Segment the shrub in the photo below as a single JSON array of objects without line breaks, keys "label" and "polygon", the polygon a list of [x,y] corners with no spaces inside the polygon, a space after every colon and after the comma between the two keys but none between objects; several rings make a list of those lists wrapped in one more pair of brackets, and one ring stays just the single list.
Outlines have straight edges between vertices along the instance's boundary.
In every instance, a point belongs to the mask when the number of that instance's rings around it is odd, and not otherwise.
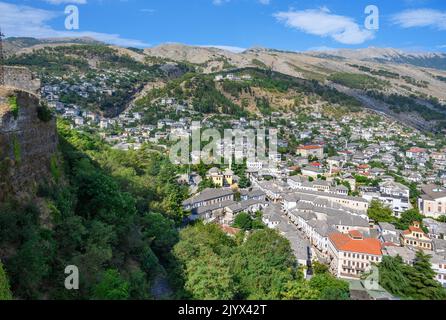
[{"label": "shrub", "polygon": [[61,174],[61,172],[57,161],[57,157],[54,155],[51,156],[50,166],[50,170],[53,177],[56,182],[58,182],[60,178]]},{"label": "shrub", "polygon": [[51,111],[46,104],[42,103],[41,102],[39,106],[37,109],[37,114],[39,119],[43,122],[47,122],[51,120],[52,118],[52,113]]},{"label": "shrub", "polygon": [[10,110],[14,117],[14,119],[17,119],[19,114],[19,107],[17,102],[17,98],[16,96],[12,96],[8,98],[8,103],[10,107]]},{"label": "shrub", "polygon": [[16,136],[14,136],[13,141],[13,148],[14,158],[16,163],[20,164],[21,160],[21,150],[20,145]]}]

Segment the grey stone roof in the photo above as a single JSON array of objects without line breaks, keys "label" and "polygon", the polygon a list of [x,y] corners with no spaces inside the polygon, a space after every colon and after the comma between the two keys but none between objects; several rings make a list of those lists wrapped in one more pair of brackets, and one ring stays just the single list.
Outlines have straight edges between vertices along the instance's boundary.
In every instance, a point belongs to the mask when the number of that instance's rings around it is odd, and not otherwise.
[{"label": "grey stone roof", "polygon": [[387,222],[379,222],[378,225],[379,226],[381,230],[386,230],[396,232],[396,229],[394,225]]},{"label": "grey stone roof", "polygon": [[440,187],[436,185],[430,184],[431,185],[426,185],[422,187],[422,189],[423,195],[421,196],[423,199],[430,200],[435,200],[439,198],[446,197],[446,189]]},{"label": "grey stone roof", "polygon": [[446,240],[440,239],[433,239],[434,248],[435,252],[439,254],[446,255]]},{"label": "grey stone roof", "polygon": [[198,215],[202,215],[208,212],[210,212],[230,206],[236,204],[236,202],[232,200],[226,200],[228,201],[223,201],[218,203],[206,206],[199,207],[195,209],[194,208],[194,213]]},{"label": "grey stone roof", "polygon": [[243,196],[254,197],[265,196],[265,192],[259,189],[254,189],[250,190],[244,189],[240,191],[240,194]]},{"label": "grey stone roof", "polygon": [[368,201],[364,199],[359,197],[355,197],[344,195],[329,193],[321,191],[300,190],[296,190],[295,193],[299,195],[310,195],[322,197],[328,197],[342,199],[356,201],[366,203],[368,203]]},{"label": "grey stone roof", "polygon": [[205,189],[201,192],[188,199],[183,202],[183,205],[187,205],[204,201],[207,201],[231,195],[233,194],[233,190],[230,188],[208,188],[206,189]]},{"label": "grey stone roof", "polygon": [[338,225],[356,227],[369,227],[369,222],[361,217],[345,213],[341,214],[339,214],[334,216],[330,216],[327,220],[330,225]]},{"label": "grey stone roof", "polygon": [[235,213],[244,211],[248,209],[250,207],[254,205],[260,204],[264,204],[266,202],[264,201],[256,200],[250,199],[252,200],[247,200],[235,203],[231,205],[227,206],[231,211]]},{"label": "grey stone roof", "polygon": [[423,219],[423,224],[429,229],[429,233],[437,235],[444,234],[446,237],[446,223],[439,222],[435,220],[430,218],[425,218],[427,219]]}]

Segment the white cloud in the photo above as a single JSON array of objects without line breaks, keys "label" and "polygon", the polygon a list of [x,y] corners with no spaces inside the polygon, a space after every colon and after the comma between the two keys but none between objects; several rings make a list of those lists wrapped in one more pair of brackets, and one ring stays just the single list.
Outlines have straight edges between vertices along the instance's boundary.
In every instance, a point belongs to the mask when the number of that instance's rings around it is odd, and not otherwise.
[{"label": "white cloud", "polygon": [[141,9],[140,8],[140,12],[141,12],[149,14],[153,14],[157,11],[155,9],[145,8]]},{"label": "white cloud", "polygon": [[273,15],[275,18],[287,26],[304,32],[313,35],[324,37],[329,37],[340,43],[347,44],[360,44],[375,37],[372,31],[360,27],[352,18],[344,16],[332,14],[328,8],[324,7],[319,9],[312,9],[297,11],[280,12]]},{"label": "white cloud", "polygon": [[0,2],[0,23],[3,32],[8,37],[25,37],[46,38],[69,37],[90,37],[108,43],[121,46],[136,47],[147,47],[150,45],[140,40],[122,38],[119,34],[110,34],[91,31],[79,31],[57,30],[51,27],[48,23],[55,18],[62,15],[64,13],[33,8],[33,7],[17,5],[3,2]]},{"label": "white cloud", "polygon": [[421,27],[430,27],[435,28],[441,30],[446,30],[446,12],[441,11],[432,9],[413,9],[409,10],[406,10],[397,14],[392,17],[392,22],[404,28]]},{"label": "white cloud", "polygon": [[221,5],[230,1],[231,0],[214,0],[211,2],[215,5]]},{"label": "white cloud", "polygon": [[237,47],[235,46],[217,45],[200,45],[197,47],[211,48],[215,48],[228,51],[235,53],[240,53],[247,50],[246,49],[246,48]]},{"label": "white cloud", "polygon": [[44,0],[45,2],[56,5],[63,4],[86,4],[87,2],[87,0]]}]

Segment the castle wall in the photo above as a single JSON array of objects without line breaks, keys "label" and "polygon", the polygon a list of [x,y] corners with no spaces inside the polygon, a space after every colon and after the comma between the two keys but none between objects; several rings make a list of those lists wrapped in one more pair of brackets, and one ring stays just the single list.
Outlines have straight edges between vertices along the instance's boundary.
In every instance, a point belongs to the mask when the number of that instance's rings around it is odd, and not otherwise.
[{"label": "castle wall", "polygon": [[[23,91],[10,89],[0,88],[0,200],[5,199],[6,195],[19,195],[24,192],[28,192],[45,180],[51,178],[50,167],[51,159],[56,151],[57,147],[57,136],[55,118],[47,122],[43,122],[38,118],[37,111],[40,100],[36,95]],[[19,107],[18,117],[17,118],[4,106],[7,106],[7,96],[12,93],[16,96]]]},{"label": "castle wall", "polygon": [[17,88],[28,91],[34,93],[38,93],[40,90],[41,84],[40,80],[34,77],[32,73],[28,69],[21,67],[3,66],[5,85],[11,87]]}]

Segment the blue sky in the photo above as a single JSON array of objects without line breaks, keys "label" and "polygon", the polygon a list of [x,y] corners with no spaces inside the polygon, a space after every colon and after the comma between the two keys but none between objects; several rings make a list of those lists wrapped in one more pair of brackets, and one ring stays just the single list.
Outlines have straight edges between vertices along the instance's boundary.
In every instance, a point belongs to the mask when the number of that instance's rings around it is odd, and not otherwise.
[{"label": "blue sky", "polygon": [[[446,51],[446,0],[327,0],[305,1],[282,0],[82,0],[0,0],[0,26],[7,36],[56,37],[65,36],[91,36],[107,42],[124,46],[146,47],[168,42],[176,42],[194,45],[229,46],[236,48],[265,47],[284,50],[301,51],[313,49],[333,48],[391,47],[415,51],[421,50],[436,51]],[[64,10],[68,4],[75,4],[79,9],[80,30],[69,31],[64,28],[65,17]],[[375,5],[379,8],[380,26],[379,30],[367,30],[364,25],[366,15],[363,10],[369,5]]]}]

